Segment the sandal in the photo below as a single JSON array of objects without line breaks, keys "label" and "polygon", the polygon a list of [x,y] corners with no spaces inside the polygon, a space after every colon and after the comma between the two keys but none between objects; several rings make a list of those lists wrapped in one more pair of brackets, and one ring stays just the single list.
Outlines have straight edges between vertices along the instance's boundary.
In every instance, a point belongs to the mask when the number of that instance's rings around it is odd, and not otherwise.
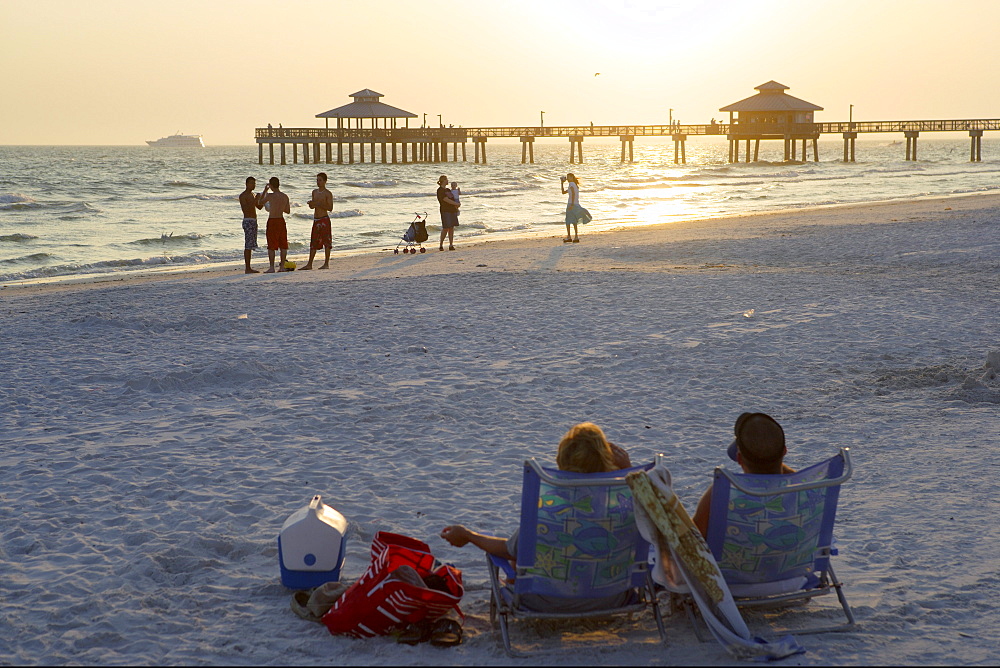
[{"label": "sandal", "polygon": [[462,643],[463,639],[463,632],[461,623],[457,620],[451,617],[446,616],[438,619],[434,624],[430,637],[430,643],[435,646],[442,647],[456,646]]},{"label": "sandal", "polygon": [[568,243],[572,242],[572,239],[570,238],[564,238],[563,241],[564,243]]},{"label": "sandal", "polygon": [[431,640],[433,628],[429,620],[423,620],[409,625],[396,634],[396,641],[403,644],[414,645]]},{"label": "sandal", "polygon": [[294,592],[290,604],[292,611],[301,618],[305,620],[318,623],[322,623],[321,618],[317,616],[309,609],[308,605],[311,592],[304,590]]}]

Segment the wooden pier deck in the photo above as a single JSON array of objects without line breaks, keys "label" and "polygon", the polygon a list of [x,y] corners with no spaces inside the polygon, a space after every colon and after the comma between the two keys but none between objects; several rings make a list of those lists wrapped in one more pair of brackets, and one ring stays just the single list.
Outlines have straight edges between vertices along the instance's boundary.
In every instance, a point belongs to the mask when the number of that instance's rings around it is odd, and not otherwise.
[{"label": "wooden pier deck", "polygon": [[287,164],[286,146],[291,145],[293,163],[299,163],[298,153],[301,146],[303,163],[354,164],[356,146],[359,162],[366,162],[366,146],[370,162],[395,163],[449,162],[449,144],[452,161],[467,160],[466,144],[471,141],[475,148],[474,162],[486,162],[486,144],[489,138],[519,138],[522,144],[522,163],[534,163],[533,144],[537,138],[568,138],[570,145],[570,163],[583,162],[583,140],[588,137],[618,137],[622,144],[621,162],[633,161],[633,142],[636,137],[671,137],[674,142],[674,162],[686,162],[685,144],[689,136],[726,136],[730,144],[730,162],[740,162],[740,142],[746,142],[746,161],[750,162],[750,142],[754,141],[754,161],[758,156],[760,140],[781,139],[785,140],[785,160],[796,160],[796,142],[802,141],[802,159],[807,156],[807,141],[812,142],[814,160],[818,161],[817,137],[824,134],[841,134],[844,140],[844,161],[853,162],[855,157],[854,141],[860,133],[902,133],[906,139],[905,160],[917,160],[917,139],[922,132],[968,132],[970,139],[970,161],[981,161],[981,141],[984,132],[1000,130],[1000,119],[945,119],[941,120],[898,120],[797,123],[731,123],[642,125],[518,126],[464,128],[257,128],[255,132],[259,163],[264,165],[264,146],[268,146],[269,162],[275,165],[275,145],[279,146],[281,164]]}]

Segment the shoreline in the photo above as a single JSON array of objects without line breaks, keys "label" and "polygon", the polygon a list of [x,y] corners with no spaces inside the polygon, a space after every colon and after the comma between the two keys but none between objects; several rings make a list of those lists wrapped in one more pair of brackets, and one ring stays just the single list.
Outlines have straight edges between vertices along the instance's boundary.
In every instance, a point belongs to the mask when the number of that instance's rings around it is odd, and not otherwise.
[{"label": "shoreline", "polygon": [[[700,234],[719,234],[719,230],[732,227],[731,239],[761,233],[758,223],[778,227],[791,224],[790,218],[808,216],[811,224],[824,224],[822,219],[837,218],[854,212],[881,212],[887,209],[899,209],[895,215],[923,217],[940,211],[938,205],[959,204],[950,210],[961,211],[1000,208],[1000,193],[981,192],[949,195],[932,195],[894,200],[832,204],[657,223],[615,226],[589,232],[584,225],[581,230],[586,247],[608,245],[612,243],[668,243],[693,239]],[[494,239],[474,237],[467,240],[456,237],[460,244],[456,257],[446,250],[443,259],[449,261],[445,268],[435,259],[429,268],[424,261],[416,267],[405,266],[406,261],[429,260],[438,253],[429,239],[425,246],[428,252],[416,255],[393,255],[389,247],[376,251],[356,249],[332,252],[330,270],[313,270],[316,274],[343,279],[358,278],[377,273],[380,265],[397,259],[388,270],[403,272],[407,276],[462,272],[478,267],[464,264],[464,256],[471,251],[477,256],[485,249],[501,255],[509,262],[513,253],[550,248],[549,241],[556,243],[563,237],[562,226],[555,235],[552,230],[539,230],[527,235]],[[90,289],[101,286],[171,280],[193,280],[236,275],[255,276],[242,274],[243,260],[232,260],[212,263],[18,280],[0,284],[0,294],[36,294],[56,290]],[[255,255],[251,267],[267,267],[266,248],[262,258]],[[301,265],[309,258],[306,252],[287,256]],[[899,222],[891,219],[865,222]],[[844,224],[842,219],[827,224]],[[298,270],[283,273],[303,274]],[[513,267],[524,268],[516,261]]]}]

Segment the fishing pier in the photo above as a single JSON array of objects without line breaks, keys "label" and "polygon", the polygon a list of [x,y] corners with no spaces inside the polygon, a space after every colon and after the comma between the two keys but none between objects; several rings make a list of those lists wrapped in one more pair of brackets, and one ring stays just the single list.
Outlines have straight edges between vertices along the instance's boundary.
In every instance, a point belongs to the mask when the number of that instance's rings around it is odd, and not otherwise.
[{"label": "fishing pier", "polygon": [[[381,94],[366,89],[352,95],[355,102],[316,116],[327,120],[325,128],[257,128],[255,132],[259,164],[265,164],[265,145],[270,165],[276,164],[276,145],[279,164],[287,164],[290,150],[292,164],[298,164],[301,149],[302,164],[349,164],[370,162],[383,164],[436,163],[468,161],[467,143],[472,142],[474,163],[487,163],[487,141],[491,138],[518,138],[522,146],[521,163],[534,163],[534,141],[539,138],[563,138],[569,141],[569,163],[582,163],[584,138],[617,137],[621,143],[621,162],[633,162],[635,137],[670,137],[674,144],[674,163],[686,163],[686,142],[690,136],[726,136],[729,143],[729,163],[757,161],[761,141],[783,140],[785,161],[807,160],[810,147],[813,161],[819,161],[818,138],[824,134],[840,134],[843,139],[843,162],[855,162],[855,141],[860,133],[901,133],[905,139],[905,161],[917,161],[917,141],[922,132],[967,132],[970,139],[970,162],[981,162],[983,132],[1000,130],[1000,119],[910,120],[814,122],[813,113],[823,108],[784,93],[787,87],[772,81],[757,87],[758,94],[719,109],[730,114],[729,122],[688,125],[675,124],[647,125],[477,127],[409,127],[409,120],[417,115],[380,102]],[[330,119],[336,119],[336,127],[330,127]]]}]

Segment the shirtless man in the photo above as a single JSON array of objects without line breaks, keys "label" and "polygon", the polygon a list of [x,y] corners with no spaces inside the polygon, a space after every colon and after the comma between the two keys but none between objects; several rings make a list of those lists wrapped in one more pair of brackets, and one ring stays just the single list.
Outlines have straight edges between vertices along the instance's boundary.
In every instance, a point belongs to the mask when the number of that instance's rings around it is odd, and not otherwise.
[{"label": "shirtless man", "polygon": [[324,172],[316,175],[317,188],[312,191],[312,198],[307,202],[308,206],[314,210],[314,220],[311,235],[309,260],[301,269],[305,270],[313,269],[312,264],[317,251],[321,248],[325,248],[325,262],[319,269],[328,269],[332,242],[332,233],[329,212],[332,208],[333,202],[332,193],[326,189],[327,176]]},{"label": "shirtless man", "polygon": [[255,191],[256,181],[254,177],[246,177],[246,190],[239,195],[239,200],[243,213],[242,225],[245,237],[245,245],[244,254],[246,274],[259,273],[259,271],[252,269],[250,264],[253,250],[258,249],[258,227],[256,211],[263,205],[257,205],[257,197]]},{"label": "shirtless man", "polygon": [[[280,250],[280,263],[279,272],[284,271],[288,248],[287,229],[283,214],[290,213],[289,197],[279,190],[280,183],[278,177],[271,177],[261,193],[256,196],[256,203],[259,209],[269,204],[269,217],[267,222],[266,233],[267,244],[270,267],[265,273],[275,273],[275,250]],[[273,191],[268,193],[269,188]]]}]

